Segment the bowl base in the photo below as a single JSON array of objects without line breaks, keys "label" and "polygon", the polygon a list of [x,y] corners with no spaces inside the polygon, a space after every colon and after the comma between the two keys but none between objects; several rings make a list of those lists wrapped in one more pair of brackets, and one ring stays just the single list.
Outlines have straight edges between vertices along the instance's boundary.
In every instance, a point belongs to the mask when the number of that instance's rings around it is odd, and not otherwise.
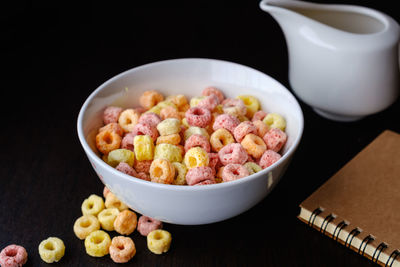
[{"label": "bowl base", "polygon": [[327,112],[323,110],[317,108],[313,108],[314,111],[319,115],[325,118],[335,121],[346,122],[350,122],[359,120],[365,117],[363,116],[349,116],[341,115],[333,113]]}]

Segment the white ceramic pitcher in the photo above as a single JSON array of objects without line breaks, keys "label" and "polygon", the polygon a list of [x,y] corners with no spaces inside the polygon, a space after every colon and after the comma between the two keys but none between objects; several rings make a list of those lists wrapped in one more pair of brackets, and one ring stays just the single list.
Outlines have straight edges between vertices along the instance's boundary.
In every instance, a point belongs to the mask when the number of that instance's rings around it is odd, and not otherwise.
[{"label": "white ceramic pitcher", "polygon": [[269,13],[279,24],[283,31],[287,43],[289,59],[289,79],[292,89],[299,98],[314,109],[317,113],[327,118],[339,121],[352,121],[380,111],[391,105],[396,99],[399,93],[399,46],[400,30],[397,22],[390,17],[378,11],[368,8],[359,6],[328,4],[321,4],[290,0],[262,0],[260,4],[261,9]]}]

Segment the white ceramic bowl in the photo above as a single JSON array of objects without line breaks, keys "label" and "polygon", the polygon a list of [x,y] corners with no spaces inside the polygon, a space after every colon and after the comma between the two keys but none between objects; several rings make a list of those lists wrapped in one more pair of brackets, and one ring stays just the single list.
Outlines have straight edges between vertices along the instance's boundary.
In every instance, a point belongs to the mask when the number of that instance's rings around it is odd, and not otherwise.
[{"label": "white ceramic bowl", "polygon": [[[283,86],[275,80],[260,71],[238,64],[219,60],[190,58],[161,61],[134,68],[120,74],[107,81],[96,89],[88,98],[83,105],[79,113],[77,125],[78,135],[83,148],[94,169],[101,180],[117,197],[135,211],[168,223],[190,225],[205,224],[221,221],[237,215],[251,208],[265,197],[277,183],[285,171],[301,139],[303,128],[303,115],[300,107],[294,96]],[[268,112],[276,112],[281,114],[286,118],[288,139],[287,143],[283,149],[283,156],[278,162],[258,173],[232,182],[200,186],[182,186],[158,184],[134,178],[118,171],[103,162],[95,148],[95,136],[98,129],[102,124],[102,113],[105,107],[112,104],[124,107],[135,107],[139,105],[138,99],[142,92],[153,89],[160,91],[166,96],[173,94],[184,94],[189,97],[201,95],[201,91],[208,86],[214,86],[222,90],[227,97],[235,97],[241,94],[250,94],[256,96],[262,104],[262,109]]]}]

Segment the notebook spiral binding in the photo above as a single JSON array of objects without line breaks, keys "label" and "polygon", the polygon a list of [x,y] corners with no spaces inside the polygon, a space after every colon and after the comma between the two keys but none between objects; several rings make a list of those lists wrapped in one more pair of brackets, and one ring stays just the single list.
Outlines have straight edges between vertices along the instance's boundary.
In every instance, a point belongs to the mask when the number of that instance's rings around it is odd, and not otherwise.
[{"label": "notebook spiral binding", "polygon": [[[367,235],[362,241],[358,249],[357,253],[364,257],[365,250],[367,246],[371,241],[375,240],[371,235]],[[353,228],[348,234],[344,244],[345,246],[350,248],[354,237],[362,232],[357,228]],[[371,260],[377,264],[381,252],[385,250],[388,246],[382,241],[375,250]],[[338,241],[339,235],[342,229],[348,226],[348,225],[344,220],[337,224],[332,236],[334,240]],[[336,217],[332,214],[328,214],[324,219],[320,227],[319,231],[325,234],[328,224]],[[390,255],[388,259],[385,264],[385,267],[391,267],[398,256],[400,256],[400,250],[394,250]],[[316,208],[311,214],[308,221],[309,226],[313,227],[316,217],[324,211],[320,208]]]}]

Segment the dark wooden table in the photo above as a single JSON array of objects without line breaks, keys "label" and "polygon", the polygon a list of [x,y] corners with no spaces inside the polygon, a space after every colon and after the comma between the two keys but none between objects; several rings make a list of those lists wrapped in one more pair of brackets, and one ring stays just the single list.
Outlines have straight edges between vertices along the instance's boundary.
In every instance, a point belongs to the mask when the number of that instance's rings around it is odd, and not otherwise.
[{"label": "dark wooden table", "polygon": [[[201,1],[180,3],[167,2],[130,5],[111,3],[74,4],[51,1],[36,3],[16,1],[2,9],[1,60],[3,67],[1,86],[1,101],[0,220],[0,249],[11,243],[25,246],[30,256],[26,266],[48,266],[40,259],[37,248],[40,242],[50,236],[57,236],[66,243],[66,255],[56,266],[114,266],[109,257],[93,258],[86,254],[83,242],[75,237],[72,229],[75,219],[81,215],[80,207],[83,200],[91,194],[101,194],[103,186],[90,165],[77,138],[76,121],[80,107],[92,90],[111,77],[130,68],[151,62],[167,59],[189,57],[217,58],[247,65],[266,73],[290,88],[287,77],[288,66],[286,44],[278,23],[258,8],[258,1],[226,2]],[[128,266],[368,266],[372,263],[327,237],[323,236],[297,219],[299,204],[382,131],[388,129],[400,132],[400,103],[398,101],[386,110],[357,122],[341,123],[327,120],[316,115],[309,106],[301,103],[305,119],[303,139],[287,172],[272,193],[252,209],[237,217],[211,225],[187,226],[166,224],[164,228],[172,233],[173,241],[169,252],[160,256],[151,253],[146,246],[146,239],[135,232],[132,237],[137,247],[137,254]],[[336,3],[363,4],[380,10],[399,20],[399,11],[388,1],[373,1],[341,0]]]}]

